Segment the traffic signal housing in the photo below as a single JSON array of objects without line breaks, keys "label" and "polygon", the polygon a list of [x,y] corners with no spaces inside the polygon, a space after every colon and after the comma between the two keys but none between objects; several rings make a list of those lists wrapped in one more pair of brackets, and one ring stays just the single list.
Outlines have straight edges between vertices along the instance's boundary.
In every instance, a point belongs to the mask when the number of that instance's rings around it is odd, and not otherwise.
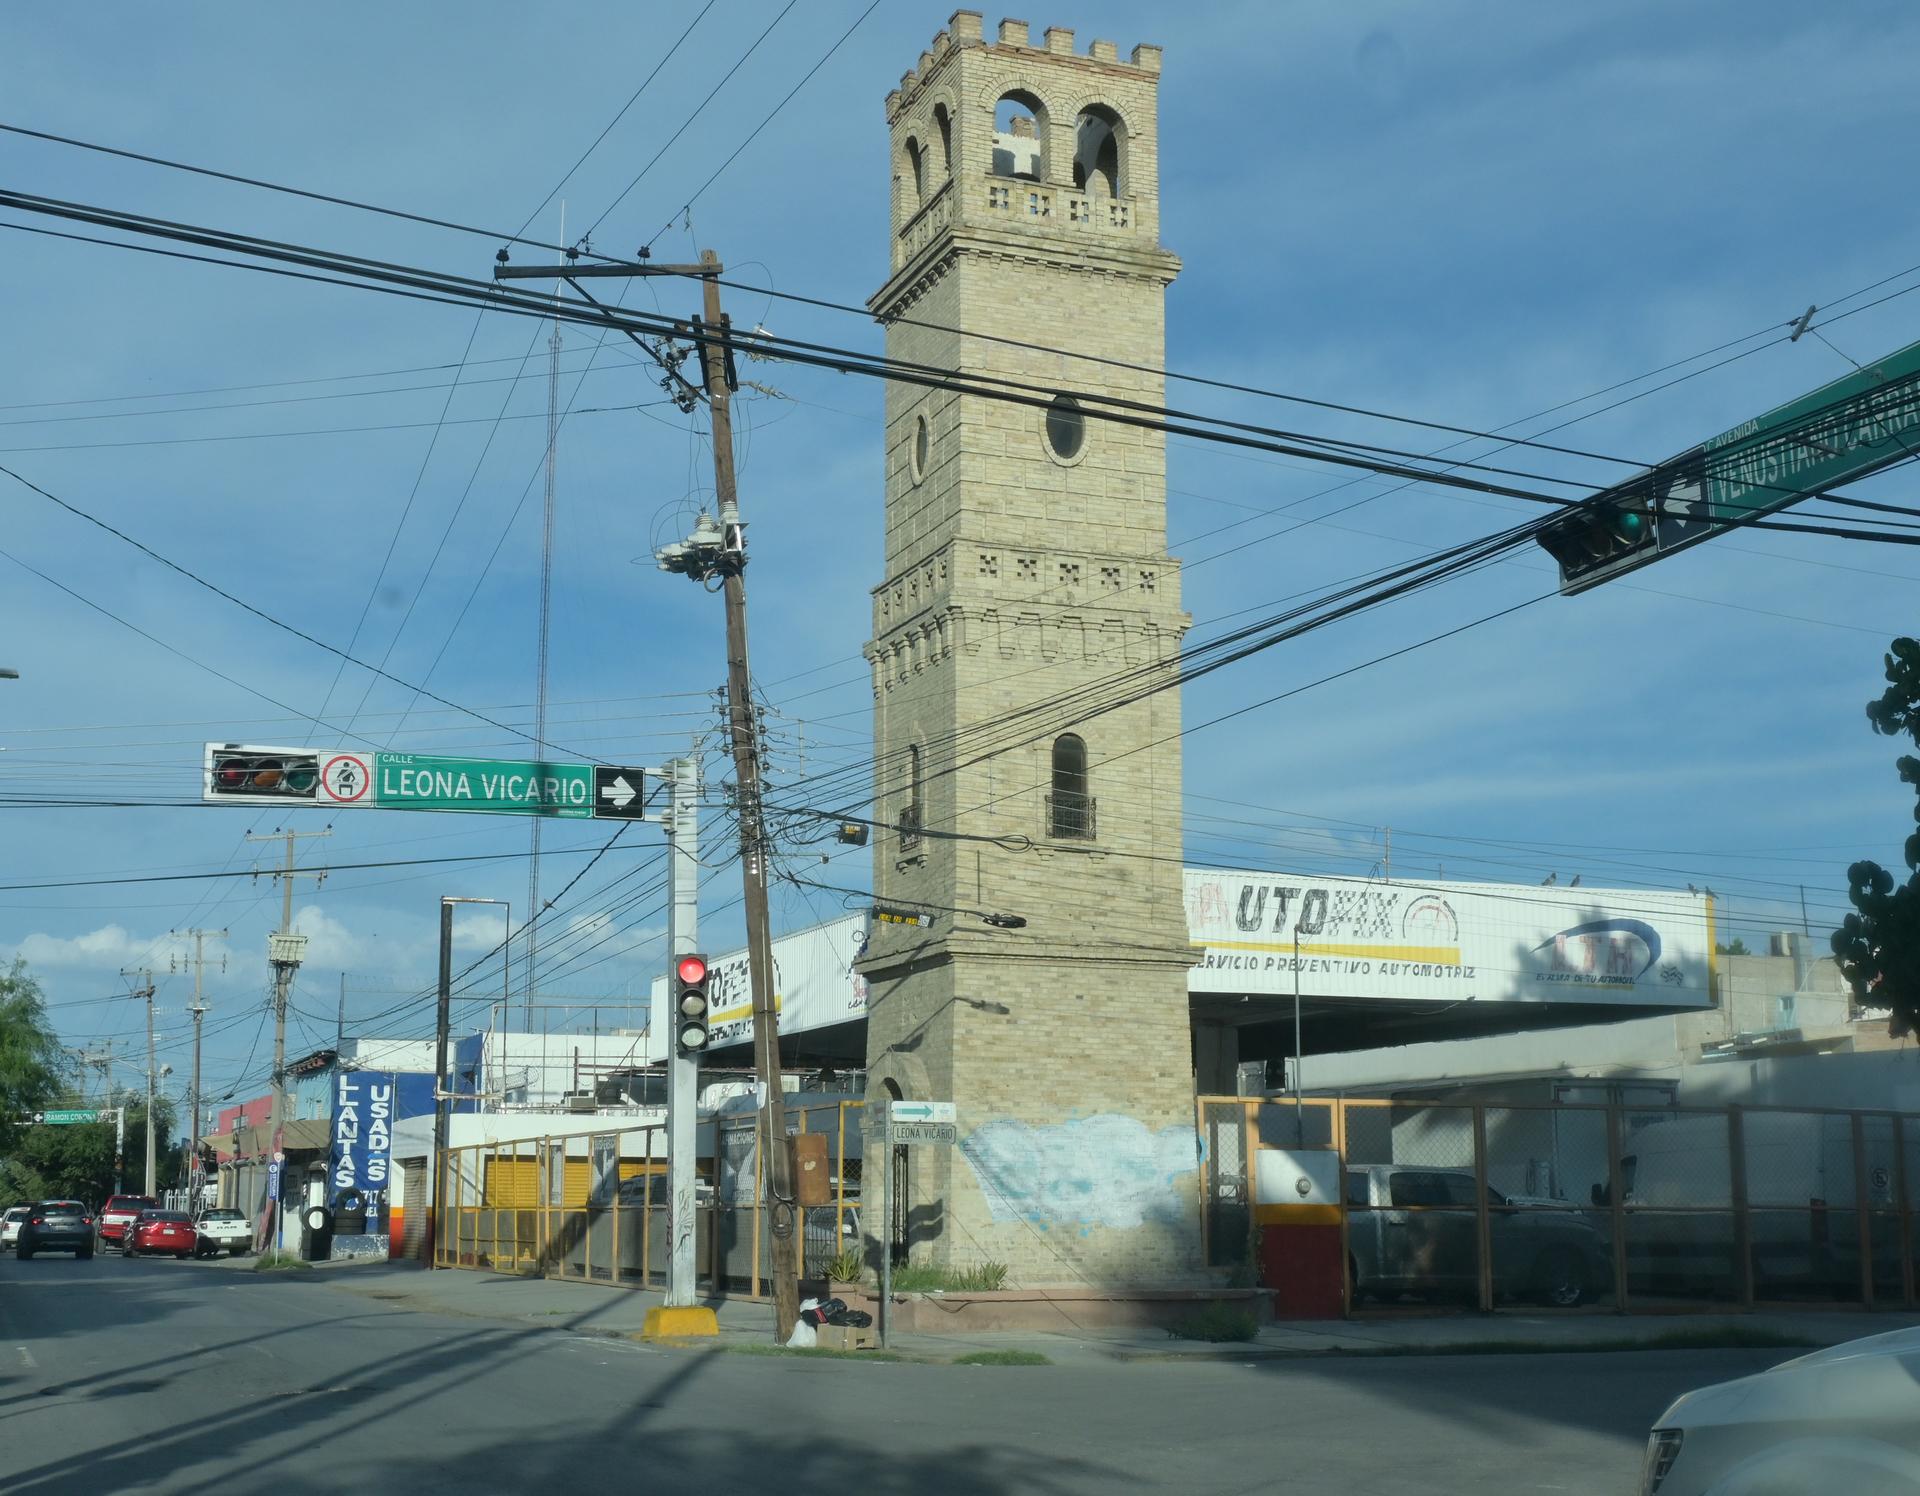
[{"label": "traffic signal housing", "polygon": [[318,755],[304,752],[239,748],[229,749],[214,748],[208,754],[206,790],[210,798],[262,798],[316,800],[319,777]]},{"label": "traffic signal housing", "polygon": [[710,1039],[709,965],[705,955],[685,954],[675,958],[673,985],[676,1044],[683,1055],[696,1055],[706,1048]]},{"label": "traffic signal housing", "polygon": [[1651,495],[1637,486],[1608,492],[1569,510],[1536,534],[1537,542],[1559,563],[1562,595],[1573,595],[1624,571],[1632,570],[1654,558],[1659,546]]}]

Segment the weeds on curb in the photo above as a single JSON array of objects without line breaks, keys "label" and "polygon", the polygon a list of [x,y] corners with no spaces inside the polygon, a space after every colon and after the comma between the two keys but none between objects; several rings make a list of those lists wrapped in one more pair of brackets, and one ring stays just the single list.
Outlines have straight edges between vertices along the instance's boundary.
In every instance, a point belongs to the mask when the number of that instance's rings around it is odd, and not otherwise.
[{"label": "weeds on curb", "polygon": [[1167,1331],[1170,1338],[1218,1343],[1231,1342],[1249,1342],[1257,1337],[1259,1326],[1257,1319],[1251,1312],[1214,1302]]},{"label": "weeds on curb", "polygon": [[1005,1287],[1009,1271],[1004,1264],[988,1262],[969,1269],[949,1269],[907,1264],[894,1270],[890,1286],[897,1292],[997,1292]]}]

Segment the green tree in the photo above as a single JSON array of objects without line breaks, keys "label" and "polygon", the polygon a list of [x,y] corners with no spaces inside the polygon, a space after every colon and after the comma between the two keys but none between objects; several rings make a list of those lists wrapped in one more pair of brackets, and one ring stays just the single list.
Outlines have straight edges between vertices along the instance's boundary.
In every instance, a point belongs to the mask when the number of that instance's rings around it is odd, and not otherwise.
[{"label": "green tree", "polygon": [[22,1119],[59,1097],[67,1082],[67,1060],[48,1018],[41,989],[22,960],[16,959],[10,968],[0,972],[0,1158],[9,1155],[23,1124]]},{"label": "green tree", "polygon": [[[1848,869],[1848,897],[1854,909],[1832,935],[1831,948],[1857,1002],[1892,1008],[1892,1031],[1902,1035],[1920,1028],[1920,829],[1906,839],[1903,853],[1909,876],[1897,885],[1894,874],[1869,859],[1855,862]],[[1888,690],[1865,708],[1875,733],[1907,737],[1920,745],[1920,641],[1902,636],[1893,640],[1884,662]],[[1920,794],[1920,758],[1903,754],[1896,762],[1899,778]],[[1915,819],[1920,822],[1920,802],[1917,798]]]},{"label": "green tree", "polygon": [[[103,1121],[76,1125],[42,1125],[24,1129],[10,1155],[0,1166],[0,1194],[11,1200],[73,1195],[97,1206],[115,1191],[115,1123]],[[163,1097],[156,1099],[156,1184],[150,1188],[144,1178],[145,1090],[120,1092],[111,1103],[126,1108],[125,1158],[118,1174],[129,1193],[153,1193],[184,1184],[184,1151],[172,1138],[176,1119],[172,1103]]]},{"label": "green tree", "polygon": [[1721,955],[1738,956],[1747,956],[1751,954],[1750,950],[1745,944],[1743,938],[1737,937],[1730,943],[1716,943],[1716,952]]}]

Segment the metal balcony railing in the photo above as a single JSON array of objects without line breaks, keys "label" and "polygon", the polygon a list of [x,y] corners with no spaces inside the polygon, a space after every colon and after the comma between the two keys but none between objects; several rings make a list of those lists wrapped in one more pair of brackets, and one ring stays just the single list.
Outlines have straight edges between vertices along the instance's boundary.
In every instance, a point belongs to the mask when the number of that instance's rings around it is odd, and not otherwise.
[{"label": "metal balcony railing", "polygon": [[1084,792],[1070,791],[1053,791],[1046,796],[1048,834],[1055,839],[1093,839],[1096,834],[1096,799]]}]

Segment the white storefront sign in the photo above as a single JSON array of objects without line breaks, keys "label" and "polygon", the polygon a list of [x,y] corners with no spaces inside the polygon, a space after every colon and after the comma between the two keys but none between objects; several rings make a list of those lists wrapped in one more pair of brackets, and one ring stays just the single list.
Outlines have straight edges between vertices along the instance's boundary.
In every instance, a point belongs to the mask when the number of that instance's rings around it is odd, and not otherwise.
[{"label": "white storefront sign", "polygon": [[[857,913],[773,941],[776,1010],[781,1034],[792,1034],[865,1018],[868,984],[852,967],[866,944],[866,916]],[[752,997],[745,949],[710,957],[710,1048],[751,1042],[753,1035]],[[667,1012],[666,977],[655,977],[651,993],[654,1012]]]},{"label": "white storefront sign", "polygon": [[1197,961],[1188,978],[1193,994],[1293,994],[1297,937],[1300,992],[1313,996],[1495,1002],[1569,1002],[1677,1008],[1709,1006],[1713,951],[1713,898],[1681,892],[1469,883],[1379,881],[1310,875],[1186,870],[1186,912]]}]

